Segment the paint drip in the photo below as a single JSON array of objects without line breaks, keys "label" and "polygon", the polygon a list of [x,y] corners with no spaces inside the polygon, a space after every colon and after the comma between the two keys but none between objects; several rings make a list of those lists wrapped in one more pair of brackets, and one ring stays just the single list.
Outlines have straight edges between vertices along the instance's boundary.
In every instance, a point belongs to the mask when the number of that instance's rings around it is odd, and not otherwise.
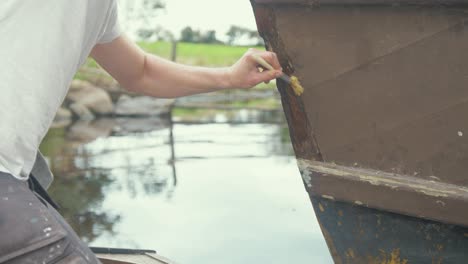
[{"label": "paint drip", "polygon": [[300,83],[297,77],[295,76],[291,76],[290,79],[290,84],[294,92],[297,96],[300,96],[304,91],[304,89]]}]

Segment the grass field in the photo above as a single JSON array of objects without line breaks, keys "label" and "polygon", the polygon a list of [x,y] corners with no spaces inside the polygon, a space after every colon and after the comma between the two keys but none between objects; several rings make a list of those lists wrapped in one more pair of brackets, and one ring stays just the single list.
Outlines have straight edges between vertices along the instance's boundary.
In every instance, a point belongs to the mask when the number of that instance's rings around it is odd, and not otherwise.
[{"label": "grass field", "polygon": [[[182,43],[177,43],[177,57],[176,61],[181,63],[202,66],[226,66],[231,65],[237,61],[250,47],[228,46],[226,45],[212,44]],[[142,42],[137,44],[148,52],[167,58],[169,58],[171,53],[171,44],[167,42],[158,42],[148,43]],[[264,50],[263,47],[258,46],[253,48]]]},{"label": "grass field", "polygon": [[[177,43],[177,56],[176,61],[180,63],[199,66],[215,67],[218,66],[228,66],[234,63],[250,48],[255,48],[260,50],[264,50],[264,47],[260,46],[254,46],[250,47],[246,46],[232,46],[216,44],[183,43]],[[148,52],[164,58],[169,59],[171,55],[172,44],[168,42],[138,42],[137,44],[143,49]],[[98,66],[95,61],[89,58],[85,66],[94,68]]]}]

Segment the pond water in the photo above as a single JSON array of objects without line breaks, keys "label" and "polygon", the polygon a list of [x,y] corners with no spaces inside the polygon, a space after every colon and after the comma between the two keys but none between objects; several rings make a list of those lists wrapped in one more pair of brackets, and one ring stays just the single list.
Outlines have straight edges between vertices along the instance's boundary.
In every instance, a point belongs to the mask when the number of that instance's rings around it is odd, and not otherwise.
[{"label": "pond water", "polygon": [[281,110],[263,111],[233,110],[229,111],[218,111],[194,116],[182,111],[164,118],[140,119],[103,119],[90,122],[78,122],[68,127],[51,129],[40,148],[47,156],[56,178],[50,190],[51,195],[62,207],[61,211],[83,240],[94,246],[155,249],[162,255],[181,263],[206,264],[233,263],[333,263],[301,180],[289,139],[288,131]]}]

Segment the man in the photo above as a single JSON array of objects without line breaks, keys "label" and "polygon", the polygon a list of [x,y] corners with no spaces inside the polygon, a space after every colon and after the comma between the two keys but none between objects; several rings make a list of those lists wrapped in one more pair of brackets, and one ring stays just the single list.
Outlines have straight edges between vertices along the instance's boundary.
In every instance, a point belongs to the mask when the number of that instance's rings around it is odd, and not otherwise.
[{"label": "man", "polygon": [[[0,130],[0,263],[99,263],[95,257],[53,208],[39,183],[30,175],[39,176],[44,170],[41,155],[36,159],[37,150],[67,92],[68,87],[75,73],[90,55],[125,88],[131,91],[156,97],[176,97],[225,89],[248,88],[277,77],[281,74],[280,67],[274,53],[250,50],[233,66],[225,68],[207,68],[186,66],[170,62],[144,52],[120,33],[115,0],[77,0],[73,1],[55,0],[1,0],[0,5],[0,66],[0,119],[2,123]],[[251,54],[256,54],[264,58],[277,70],[259,72]]]}]

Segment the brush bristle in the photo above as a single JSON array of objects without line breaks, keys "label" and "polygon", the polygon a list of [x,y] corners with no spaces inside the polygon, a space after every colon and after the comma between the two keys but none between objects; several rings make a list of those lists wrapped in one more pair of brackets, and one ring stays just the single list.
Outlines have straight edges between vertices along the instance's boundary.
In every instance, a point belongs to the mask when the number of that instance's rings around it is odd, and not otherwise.
[{"label": "brush bristle", "polygon": [[304,88],[301,85],[297,77],[293,76],[290,77],[291,83],[290,82],[292,89],[293,87],[294,93],[298,96],[299,96],[304,92]]}]

